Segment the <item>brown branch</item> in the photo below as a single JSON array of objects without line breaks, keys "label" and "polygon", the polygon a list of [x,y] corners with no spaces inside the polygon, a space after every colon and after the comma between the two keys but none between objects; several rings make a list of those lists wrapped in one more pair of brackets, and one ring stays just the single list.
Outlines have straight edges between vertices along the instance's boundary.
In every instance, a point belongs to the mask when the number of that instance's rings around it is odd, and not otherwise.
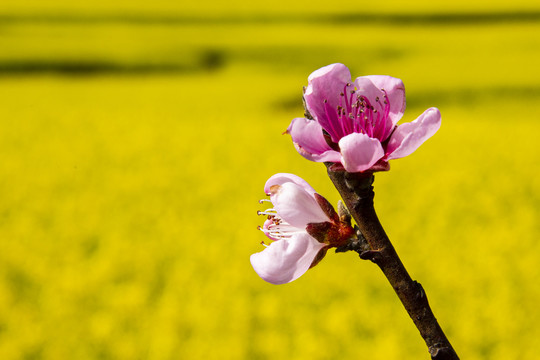
[{"label": "brown branch", "polygon": [[411,279],[379,221],[375,211],[373,202],[374,194],[372,185],[374,178],[373,174],[348,173],[342,170],[332,170],[332,164],[326,164],[328,168],[328,175],[339,192],[356,223],[367,244],[362,246],[362,241],[355,243],[359,244],[355,249],[353,245],[351,249],[357,251],[362,259],[368,259],[378,265],[388,280],[425,341],[432,359],[437,360],[460,360],[437,321],[430,307],[424,290],[419,283]]}]

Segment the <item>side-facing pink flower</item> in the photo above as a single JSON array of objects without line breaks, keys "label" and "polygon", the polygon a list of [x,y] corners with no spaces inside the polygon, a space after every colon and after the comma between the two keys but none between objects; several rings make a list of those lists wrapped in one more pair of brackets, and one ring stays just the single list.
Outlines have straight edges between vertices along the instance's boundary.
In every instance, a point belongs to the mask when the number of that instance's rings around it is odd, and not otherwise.
[{"label": "side-facing pink flower", "polygon": [[301,276],[310,268],[318,263],[325,255],[328,248],[344,245],[354,232],[349,222],[341,219],[326,199],[321,196],[304,180],[294,174],[278,173],[269,178],[264,187],[265,193],[270,196],[270,200],[260,200],[272,202],[273,207],[257,213],[268,217],[261,229],[271,241],[262,252],[251,255],[250,260],[255,272],[264,280],[273,284],[282,284],[290,282]]},{"label": "side-facing pink flower", "polygon": [[308,77],[308,84],[304,96],[306,108],[313,119],[294,118],[287,131],[291,136],[297,151],[306,158],[313,161],[341,163],[347,172],[381,171],[389,169],[388,160],[404,157],[412,153],[439,129],[441,122],[440,111],[436,108],[429,108],[414,121],[396,126],[403,114],[406,105],[404,85],[401,80],[389,76],[375,75],[359,77],[352,83],[349,69],[345,65],[337,63],[318,69]]}]

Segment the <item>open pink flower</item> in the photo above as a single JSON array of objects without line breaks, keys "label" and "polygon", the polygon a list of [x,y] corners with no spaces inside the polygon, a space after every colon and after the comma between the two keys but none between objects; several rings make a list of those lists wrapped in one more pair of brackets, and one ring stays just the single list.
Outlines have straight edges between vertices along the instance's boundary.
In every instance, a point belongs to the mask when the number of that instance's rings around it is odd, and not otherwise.
[{"label": "open pink flower", "polygon": [[271,177],[266,183],[264,189],[266,194],[270,195],[270,200],[261,200],[271,202],[274,207],[258,213],[262,215],[267,215],[267,219],[261,229],[272,242],[261,252],[251,255],[250,260],[254,269],[259,276],[266,281],[275,284],[281,284],[291,282],[302,275],[324,257],[328,248],[342,245],[351,236],[353,231],[349,224],[343,223],[328,202],[321,196],[304,180],[294,174],[279,173]]},{"label": "open pink flower", "polygon": [[412,153],[439,129],[441,122],[440,111],[436,108],[429,108],[414,121],[396,126],[405,109],[405,92],[402,80],[388,76],[376,75],[359,77],[352,83],[349,69],[345,65],[337,63],[318,69],[309,76],[308,83],[304,96],[307,110],[314,119],[294,118],[287,131],[291,136],[297,151],[306,158],[313,161],[341,163],[347,172],[381,171],[389,169],[388,160],[404,157]]}]

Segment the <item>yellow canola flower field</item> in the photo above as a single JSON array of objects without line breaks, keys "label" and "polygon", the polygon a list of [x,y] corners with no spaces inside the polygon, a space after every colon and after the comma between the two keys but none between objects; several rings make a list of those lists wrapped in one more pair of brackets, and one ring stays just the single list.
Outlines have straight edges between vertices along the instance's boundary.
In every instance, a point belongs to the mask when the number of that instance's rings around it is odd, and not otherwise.
[{"label": "yellow canola flower field", "polygon": [[352,253],[330,254],[318,265],[292,284],[273,286],[262,281],[250,267],[249,255],[262,249],[263,234],[255,229],[264,220],[256,215],[266,179],[276,172],[291,172],[303,177],[334,204],[339,200],[322,165],[303,160],[283,133],[292,118],[302,116],[301,92],[311,71],[334,62],[345,62],[355,76],[383,73],[404,79],[409,104],[402,121],[412,121],[429,106],[439,107],[443,117],[441,130],[411,156],[391,162],[391,171],[375,175],[375,203],[380,219],[412,277],[423,284],[435,314],[462,359],[539,359],[535,345],[540,337],[539,236],[540,184],[538,135],[540,131],[540,28],[537,4],[529,1],[480,3],[454,2],[439,10],[424,2],[409,3],[407,8],[392,1],[379,9],[352,2],[327,12],[322,2],[314,2],[312,11],[305,10],[307,5],[262,4],[257,8],[238,1],[226,5],[166,2],[95,2],[93,6],[65,2],[7,1],[0,9],[0,217],[0,359],[232,359],[429,359],[421,337],[377,267]]}]

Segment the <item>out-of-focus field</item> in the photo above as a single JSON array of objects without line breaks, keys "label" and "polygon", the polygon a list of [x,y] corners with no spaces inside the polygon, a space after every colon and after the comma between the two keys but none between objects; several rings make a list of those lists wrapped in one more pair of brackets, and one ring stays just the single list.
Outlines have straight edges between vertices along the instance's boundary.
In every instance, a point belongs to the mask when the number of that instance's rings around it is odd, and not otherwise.
[{"label": "out-of-focus field", "polygon": [[339,199],[320,164],[308,162],[296,154],[289,137],[281,135],[293,117],[302,116],[301,91],[310,72],[333,61],[346,63],[355,75],[388,74],[404,79],[409,106],[402,121],[411,121],[430,105],[439,107],[444,118],[441,130],[410,157],[392,162],[392,171],[376,175],[376,209],[410,274],[424,285],[435,313],[462,359],[538,359],[540,280],[539,212],[540,56],[540,6],[534,1],[448,2],[441,8],[433,2],[382,2],[375,7],[357,2],[272,2],[250,5],[246,2],[81,2],[4,0],[0,6],[0,332],[0,359],[428,359],[424,343],[378,268],[350,253],[329,255],[297,282],[275,287],[260,280],[249,265],[249,254],[262,250],[263,235],[256,231],[264,181],[275,172],[293,172],[303,177],[334,203]]}]

